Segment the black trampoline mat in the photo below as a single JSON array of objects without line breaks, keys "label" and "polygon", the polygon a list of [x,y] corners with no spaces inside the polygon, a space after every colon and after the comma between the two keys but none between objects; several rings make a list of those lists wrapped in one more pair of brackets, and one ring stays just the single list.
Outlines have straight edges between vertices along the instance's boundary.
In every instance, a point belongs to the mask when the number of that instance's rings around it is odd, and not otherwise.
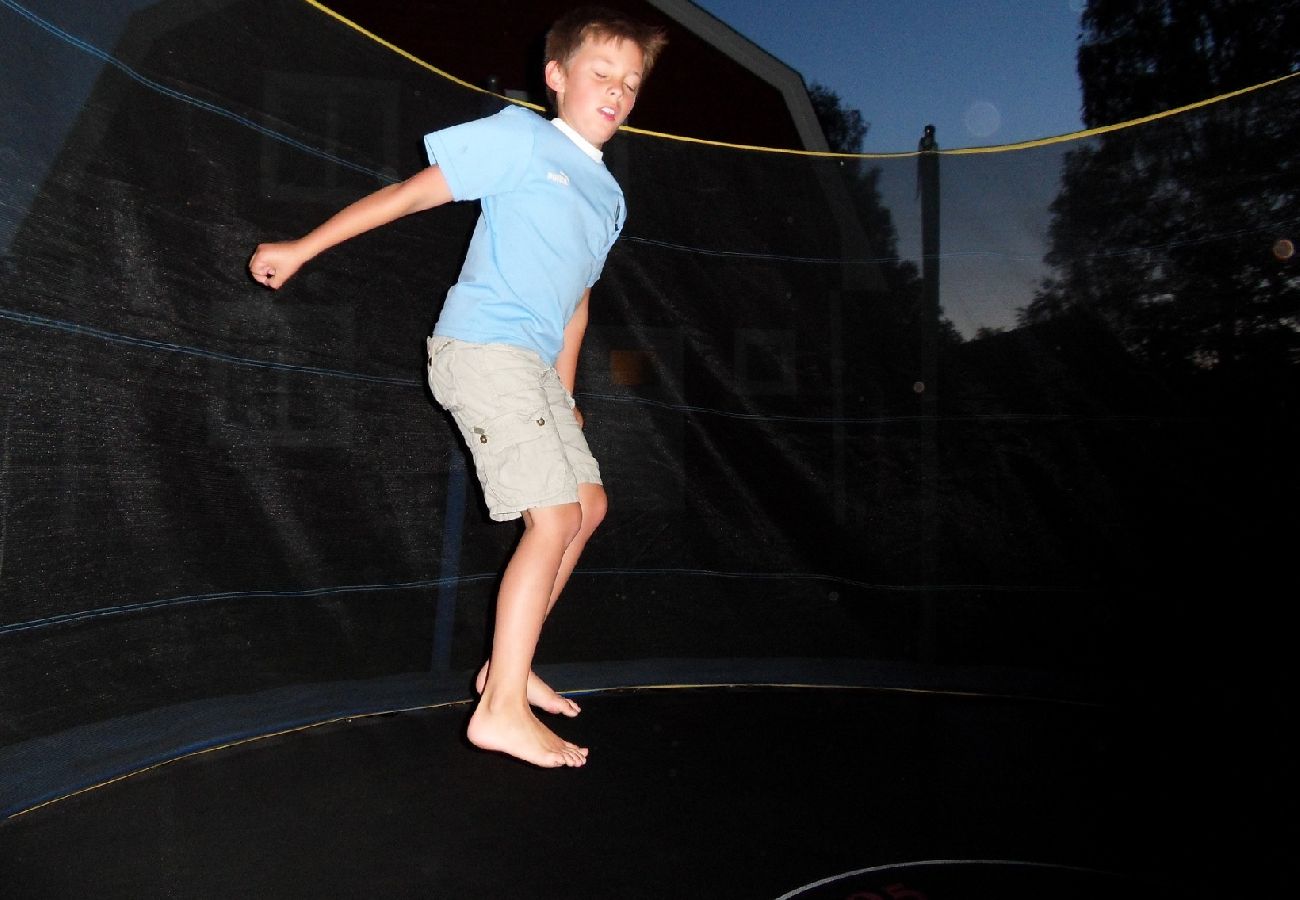
[{"label": "black trampoline mat", "polygon": [[911,900],[1193,896],[1194,884],[1178,884],[1178,818],[1142,780],[1143,763],[1114,711],[1092,706],[951,694],[824,688],[664,688],[590,694],[579,719],[554,721],[558,733],[591,746],[590,763],[582,770],[543,771],[471,748],[462,737],[468,704],[350,719],[192,756],[34,810],[0,825],[0,875],[6,898],[129,897],[768,898],[797,897]]}]

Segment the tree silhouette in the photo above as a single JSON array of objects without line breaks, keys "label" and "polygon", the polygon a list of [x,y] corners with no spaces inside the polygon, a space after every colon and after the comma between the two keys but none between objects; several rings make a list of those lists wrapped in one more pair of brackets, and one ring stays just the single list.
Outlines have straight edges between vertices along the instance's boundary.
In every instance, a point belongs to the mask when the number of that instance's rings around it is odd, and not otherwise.
[{"label": "tree silhouette", "polygon": [[870,125],[858,110],[846,107],[837,92],[815,81],[808,87],[808,96],[831,151],[841,153],[861,153]]},{"label": "tree silhouette", "polygon": [[[1273,89],[1254,92],[1163,120],[1102,135],[1067,155],[1061,194],[1054,203],[1048,263],[1058,272],[1022,314],[1022,322],[1037,322],[1080,307],[1103,317],[1131,350],[1153,364],[1190,373],[1275,372],[1297,358],[1296,314],[1300,304],[1300,276],[1293,262],[1272,251],[1276,241],[1300,222],[1300,118],[1293,115],[1298,91],[1292,79]],[[1084,123],[1089,127],[1113,124],[1172,109],[1285,76],[1300,67],[1300,2],[1296,0],[1090,0],[1083,14],[1078,68],[1082,83]]]},{"label": "tree silhouette", "polygon": [[[873,297],[869,312],[873,322],[863,327],[875,327],[890,331],[914,331],[929,325],[922,315],[920,274],[915,263],[899,259],[897,230],[880,191],[881,169],[876,166],[866,167],[860,159],[842,160],[846,186],[856,212],[876,257],[880,258],[879,270],[886,286],[886,291]],[[840,96],[832,89],[815,82],[809,86],[809,96],[830,150],[837,153],[861,153],[871,126],[859,110],[845,106]],[[949,343],[959,343],[962,338],[947,319],[940,319],[939,325],[941,339]],[[915,342],[910,340],[890,341],[892,347],[913,347]]]}]

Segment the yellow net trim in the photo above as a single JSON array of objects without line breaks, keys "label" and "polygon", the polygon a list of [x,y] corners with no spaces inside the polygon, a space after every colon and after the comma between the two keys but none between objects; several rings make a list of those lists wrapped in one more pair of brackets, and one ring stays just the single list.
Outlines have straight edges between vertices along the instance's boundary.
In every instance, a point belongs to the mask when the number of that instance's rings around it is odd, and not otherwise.
[{"label": "yellow net trim", "polygon": [[[1294,72],[1274,79],[1179,107],[1123,122],[1060,135],[1001,145],[995,145],[936,151],[942,155],[970,155],[1022,150],[1075,141],[1172,117],[1275,85],[1300,76],[1300,72]],[[916,157],[922,151],[911,151],[880,153],[845,153],[778,148],[723,142],[623,126],[622,131],[674,141],[731,149],[800,156],[846,159],[872,159]],[[546,111],[541,106],[496,94],[441,70],[351,21],[317,0],[303,0],[309,4],[374,42],[439,76],[463,87],[541,112]]]}]

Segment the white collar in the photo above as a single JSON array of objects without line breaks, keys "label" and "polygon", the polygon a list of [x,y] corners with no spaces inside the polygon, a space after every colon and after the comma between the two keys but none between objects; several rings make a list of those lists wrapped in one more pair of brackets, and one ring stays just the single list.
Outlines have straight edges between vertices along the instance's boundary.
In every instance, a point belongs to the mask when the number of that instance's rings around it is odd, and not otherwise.
[{"label": "white collar", "polygon": [[603,153],[588,141],[567,123],[560,118],[556,117],[551,120],[552,124],[577,145],[585,154],[598,163],[603,162]]}]

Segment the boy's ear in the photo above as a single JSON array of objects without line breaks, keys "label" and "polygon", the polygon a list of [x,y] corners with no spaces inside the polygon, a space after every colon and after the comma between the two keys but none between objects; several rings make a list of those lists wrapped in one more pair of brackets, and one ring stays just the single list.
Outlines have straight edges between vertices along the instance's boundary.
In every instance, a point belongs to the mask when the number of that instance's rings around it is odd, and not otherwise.
[{"label": "boy's ear", "polygon": [[551,60],[546,63],[544,70],[546,84],[550,89],[558,94],[564,90],[566,75],[564,68],[558,60]]}]

